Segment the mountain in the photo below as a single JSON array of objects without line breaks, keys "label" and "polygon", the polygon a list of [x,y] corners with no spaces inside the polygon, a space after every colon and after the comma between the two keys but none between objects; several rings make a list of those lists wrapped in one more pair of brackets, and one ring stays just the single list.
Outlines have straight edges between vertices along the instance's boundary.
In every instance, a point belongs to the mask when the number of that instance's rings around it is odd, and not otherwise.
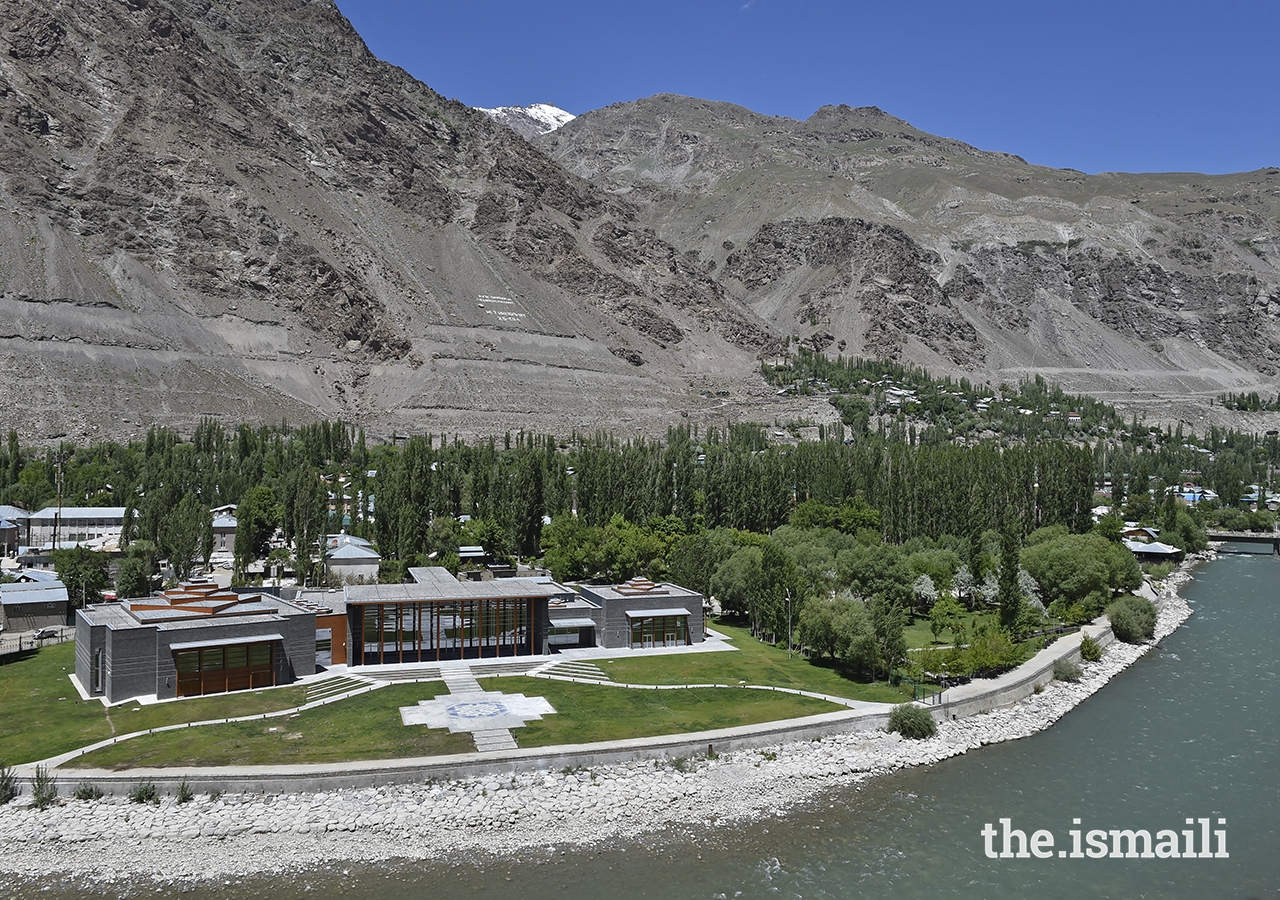
[{"label": "mountain", "polygon": [[738,107],[665,95],[594,111],[527,141],[486,113],[446,99],[371,53],[331,0],[109,0],[0,0],[0,419],[30,441],[136,436],[154,422],[190,431],[201,418],[274,423],[341,417],[379,436],[426,430],[470,436],[516,430],[660,433],[672,422],[831,420],[834,410],[820,398],[778,398],[757,373],[791,339],[831,352],[884,355],[996,383],[1043,370],[1066,384],[1166,416],[1202,416],[1205,398],[1223,390],[1275,392],[1280,351],[1276,224],[1280,169],[1230,176],[1098,175],[1048,169],[927,134],[879,110],[825,107],[803,122],[759,115]]},{"label": "mountain", "polygon": [[652,230],[783,334],[827,352],[891,357],[999,384],[1041,371],[1068,387],[1168,418],[1206,416],[1207,399],[1225,390],[1276,393],[1280,343],[1280,168],[1223,176],[1099,174],[1047,168],[924,132],[876,108],[823,107],[805,121],[762,115],[735,105],[659,94],[587,113],[534,141],[558,164],[634,205]]},{"label": "mountain", "polygon": [[376,436],[410,429],[485,434],[517,429],[659,431],[679,415],[724,417],[726,401],[707,399],[751,374],[775,337],[757,315],[638,220],[636,207],[565,171],[488,115],[444,98],[370,52],[331,0],[239,0],[234,5],[182,0],[0,0],[0,366],[0,419],[29,439],[130,437],[155,422],[190,430],[203,416],[250,422],[309,421],[321,416],[362,423]]},{"label": "mountain", "polygon": [[530,140],[553,131],[575,118],[574,115],[549,104],[532,104],[526,107],[508,106],[479,110],[526,139]]}]

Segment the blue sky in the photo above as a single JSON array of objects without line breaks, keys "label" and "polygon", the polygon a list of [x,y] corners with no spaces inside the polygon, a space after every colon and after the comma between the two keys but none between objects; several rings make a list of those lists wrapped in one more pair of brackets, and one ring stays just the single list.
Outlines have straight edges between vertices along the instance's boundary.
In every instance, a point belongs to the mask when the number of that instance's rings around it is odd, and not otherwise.
[{"label": "blue sky", "polygon": [[737,103],[762,113],[805,119],[822,104],[875,105],[927,131],[990,149],[1015,153],[1034,163],[1084,170],[1233,172],[1280,165],[1280,2],[1077,0],[1067,3],[942,0],[656,0],[627,4],[598,0],[450,0],[336,0],[376,55],[403,68],[441,93],[477,107],[550,102],[575,114],[664,91]]}]

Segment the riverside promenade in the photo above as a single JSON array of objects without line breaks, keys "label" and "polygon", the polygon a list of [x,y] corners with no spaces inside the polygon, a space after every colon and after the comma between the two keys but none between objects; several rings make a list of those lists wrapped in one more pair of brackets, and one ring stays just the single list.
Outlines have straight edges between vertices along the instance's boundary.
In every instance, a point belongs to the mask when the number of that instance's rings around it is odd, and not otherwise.
[{"label": "riverside promenade", "polygon": [[[333,691],[302,706],[251,716],[175,725],[122,735],[16,768],[19,777],[32,778],[38,766],[53,770],[61,780],[94,785],[108,795],[123,795],[142,782],[152,782],[161,793],[176,794],[181,783],[198,792],[307,792],[460,779],[681,758],[766,747],[794,741],[811,741],[846,733],[882,729],[893,706],[783,687],[708,683],[664,685],[619,683],[607,680],[589,664],[592,659],[617,658],[627,652],[594,647],[557,656],[485,661],[481,664],[464,661],[400,667],[390,672],[340,667],[308,683],[322,692],[326,681],[337,685]],[[433,680],[478,690],[472,670],[481,668],[485,677],[513,675],[593,684],[625,690],[678,690],[716,688],[788,693],[825,700],[847,709],[813,716],[698,732],[526,749],[479,742],[477,752],[445,756],[314,764],[141,768],[120,771],[60,768],[85,753],[153,733],[230,722],[276,719],[399,683]],[[928,708],[937,720],[952,721],[1013,704],[1052,682],[1053,663],[1062,658],[1078,662],[1081,636],[1087,633],[1105,647],[1113,642],[1109,624],[1102,618],[1079,632],[1059,639],[1022,665],[998,678],[978,680],[946,690]],[[732,652],[732,647],[718,634],[693,648],[665,648],[668,653]],[[473,731],[493,735],[482,719]]]},{"label": "riverside promenade", "polygon": [[[628,742],[626,748],[598,745],[497,752],[459,759],[407,760],[380,764],[384,780],[379,787],[356,788],[353,780],[377,774],[367,765],[101,773],[105,787],[122,787],[154,773],[170,780],[192,775],[213,789],[182,805],[170,794],[156,805],[132,803],[119,795],[91,801],[69,799],[41,811],[22,800],[0,808],[0,870],[20,878],[47,878],[50,872],[110,880],[124,875],[171,883],[308,869],[340,862],[459,858],[485,859],[494,854],[542,854],[574,846],[609,845],[668,827],[715,828],[782,814],[831,790],[909,766],[929,765],[986,745],[1025,737],[1048,727],[1155,646],[1112,642],[1098,663],[1084,663],[1080,682],[1027,680],[1047,659],[1000,679],[999,691],[1031,690],[1023,699],[984,714],[941,720],[936,737],[911,742],[877,728],[876,721],[853,709],[785,724],[831,729],[825,738],[795,740],[800,732],[710,733]],[[1156,641],[1174,630],[1192,611],[1175,593],[1161,593]],[[632,755],[628,761],[574,764],[571,760],[607,759],[611,751]],[[342,786],[331,790],[307,786],[336,775]],[[975,701],[975,695],[955,695],[954,703]],[[90,773],[58,773],[71,779]]]}]

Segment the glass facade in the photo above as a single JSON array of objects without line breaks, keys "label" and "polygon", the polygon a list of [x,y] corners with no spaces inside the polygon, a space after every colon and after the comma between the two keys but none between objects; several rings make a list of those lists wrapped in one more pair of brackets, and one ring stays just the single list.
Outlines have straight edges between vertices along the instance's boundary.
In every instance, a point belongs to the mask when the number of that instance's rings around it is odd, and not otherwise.
[{"label": "glass facade", "polygon": [[631,648],[639,649],[658,646],[681,646],[690,644],[688,633],[688,614],[680,616],[635,617],[631,619]]},{"label": "glass facade", "polygon": [[390,604],[369,604],[349,605],[349,621],[353,632],[350,644],[356,653],[352,665],[365,665],[524,655],[533,653],[532,601],[528,599],[483,599],[476,600],[424,601]]},{"label": "glass facade", "polygon": [[272,642],[186,649],[173,651],[177,675],[177,696],[194,696],[276,685],[274,650]]}]

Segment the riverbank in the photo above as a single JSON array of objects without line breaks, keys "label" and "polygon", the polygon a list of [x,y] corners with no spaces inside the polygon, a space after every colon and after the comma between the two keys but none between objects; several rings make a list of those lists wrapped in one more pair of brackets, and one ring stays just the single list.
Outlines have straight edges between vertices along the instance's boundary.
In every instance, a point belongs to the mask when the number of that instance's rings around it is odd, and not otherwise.
[{"label": "riverbank", "polygon": [[[941,722],[937,737],[913,743],[882,732],[863,731],[704,758],[626,763],[583,770],[479,777],[449,782],[303,794],[201,796],[182,806],[168,797],[157,806],[133,804],[116,797],[91,802],[71,800],[42,811],[17,803],[0,808],[0,871],[31,877],[60,872],[107,881],[143,876],[167,882],[287,871],[349,861],[443,858],[462,852],[542,856],[564,847],[621,842],[667,826],[716,827],[778,814],[835,786],[851,784],[907,766],[931,764],[987,744],[1020,738],[1042,730],[1101,687],[1150,648],[1113,643],[1098,663],[1086,664],[1080,683],[1049,682],[1043,691],[1013,705],[970,718]],[[1165,580],[1160,591],[1156,641],[1175,630],[1192,612],[1176,591],[1189,579],[1194,560]],[[65,774],[64,794],[74,786],[74,773]]]}]

